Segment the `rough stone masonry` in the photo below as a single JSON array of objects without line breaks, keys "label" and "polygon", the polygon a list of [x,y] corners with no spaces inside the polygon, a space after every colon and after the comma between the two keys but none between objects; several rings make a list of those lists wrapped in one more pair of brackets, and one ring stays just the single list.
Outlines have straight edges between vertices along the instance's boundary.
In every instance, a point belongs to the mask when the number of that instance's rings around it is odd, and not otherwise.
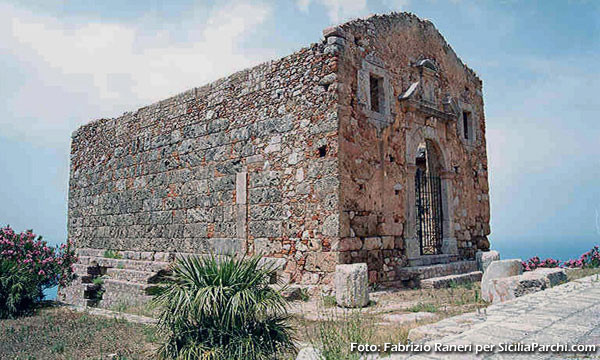
[{"label": "rough stone masonry", "polygon": [[[358,19],[323,31],[323,40],[286,57],[265,63],[113,119],[99,119],[81,127],[72,134],[67,231],[79,250],[83,290],[62,289],[63,300],[71,302],[92,290],[84,277],[115,274],[112,287],[127,292],[126,283],[144,283],[178,255],[211,253],[260,254],[277,261],[283,281],[302,284],[331,284],[336,264],[367,262],[370,283],[394,282],[401,267],[473,258],[478,249],[489,250],[489,197],[482,82],[457,56],[432,23],[405,12]],[[437,180],[423,189],[420,174]],[[106,249],[123,259],[106,259]]]}]

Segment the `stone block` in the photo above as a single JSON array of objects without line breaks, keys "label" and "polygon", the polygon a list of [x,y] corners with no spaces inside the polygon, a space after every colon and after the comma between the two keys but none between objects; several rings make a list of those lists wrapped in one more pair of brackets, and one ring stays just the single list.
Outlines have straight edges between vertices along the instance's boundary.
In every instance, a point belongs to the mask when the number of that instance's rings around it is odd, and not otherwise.
[{"label": "stone block", "polygon": [[488,267],[487,267],[482,279],[481,286],[481,290],[482,298],[486,301],[494,301],[494,298],[498,299],[507,297],[506,292],[503,288],[496,289],[493,281],[498,279],[511,277],[523,274],[522,264],[520,259],[509,259],[507,260],[500,260],[492,261]]},{"label": "stone block", "polygon": [[339,307],[358,308],[367,306],[369,302],[368,284],[367,263],[359,263],[357,264],[345,264],[336,266],[335,277],[336,301]]},{"label": "stone block", "polygon": [[502,302],[533,293],[545,290],[548,288],[558,285],[567,280],[566,272],[562,269],[554,268],[543,268],[528,272],[521,275],[514,276],[490,280],[488,286],[488,296],[490,298],[485,300],[495,303]]},{"label": "stone block", "polygon": [[490,250],[492,251],[480,251],[476,253],[476,259],[479,271],[485,272],[485,271],[490,264],[491,262],[495,261],[500,260],[500,253],[494,250]]},{"label": "stone block", "polygon": [[523,273],[523,278],[542,278],[546,283],[548,287],[553,287],[561,284],[567,281],[567,273],[565,269],[557,268],[540,268],[533,271]]},{"label": "stone block", "polygon": [[360,238],[353,237],[349,237],[347,238],[343,238],[338,241],[340,242],[337,242],[337,246],[336,250],[342,252],[359,250],[361,249],[363,244]]},{"label": "stone block", "polygon": [[398,324],[413,323],[418,321],[432,318],[436,316],[436,314],[427,312],[415,312],[417,313],[399,314],[391,314],[383,316],[383,320],[390,323]]},{"label": "stone block", "polygon": [[280,253],[282,249],[282,245],[281,241],[268,239],[269,238],[255,238],[254,241],[254,250],[256,254],[268,255]]},{"label": "stone block", "polygon": [[321,360],[324,358],[323,357],[320,350],[316,348],[312,347],[305,347],[300,350],[297,355],[296,360]]},{"label": "stone block", "polygon": [[305,270],[313,272],[323,271],[324,272],[333,272],[337,263],[339,262],[339,252],[309,252],[306,257]]},{"label": "stone block", "polygon": [[450,254],[454,255],[458,254],[458,250],[457,241],[455,238],[445,238],[443,239],[442,248],[442,253],[446,254]]},{"label": "stone block", "polygon": [[341,27],[337,26],[330,26],[332,27],[328,27],[323,30],[323,36],[326,38],[333,36],[345,38],[346,35],[344,31]]},{"label": "stone block", "polygon": [[382,236],[382,243],[383,249],[388,249],[386,250],[393,249],[394,249],[394,245],[395,241],[394,236]]},{"label": "stone block", "polygon": [[380,237],[367,237],[369,238],[365,238],[364,245],[365,246],[363,246],[365,250],[374,250],[381,249],[382,245],[382,241]]}]

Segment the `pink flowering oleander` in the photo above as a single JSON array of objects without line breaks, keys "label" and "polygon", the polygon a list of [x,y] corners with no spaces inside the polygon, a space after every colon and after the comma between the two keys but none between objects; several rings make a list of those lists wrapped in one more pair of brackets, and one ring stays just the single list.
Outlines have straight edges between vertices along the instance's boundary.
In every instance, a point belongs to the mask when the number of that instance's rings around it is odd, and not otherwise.
[{"label": "pink flowering oleander", "polygon": [[582,254],[579,259],[574,259],[566,260],[561,264],[558,260],[550,258],[540,261],[540,258],[536,256],[522,262],[524,272],[525,271],[532,271],[538,268],[544,267],[549,268],[561,267],[562,268],[600,268],[600,247],[597,245],[590,250]]},{"label": "pink flowering oleander", "polygon": [[54,286],[59,283],[64,284],[72,278],[73,271],[71,265],[77,261],[71,241],[56,247],[49,246],[46,241],[29,230],[18,234],[17,235],[11,227],[7,226],[0,229],[0,261],[7,261],[12,262],[24,267],[29,272],[38,276],[40,285],[43,288]]}]

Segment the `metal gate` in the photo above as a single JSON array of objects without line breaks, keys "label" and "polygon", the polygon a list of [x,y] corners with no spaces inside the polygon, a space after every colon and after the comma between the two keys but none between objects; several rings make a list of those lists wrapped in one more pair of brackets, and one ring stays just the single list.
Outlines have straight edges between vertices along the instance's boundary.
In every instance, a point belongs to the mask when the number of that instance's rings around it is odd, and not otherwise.
[{"label": "metal gate", "polygon": [[421,255],[433,255],[441,253],[442,239],[443,239],[442,214],[441,182],[440,177],[430,175],[421,169],[417,169],[415,178],[416,200],[417,232],[420,242]]}]

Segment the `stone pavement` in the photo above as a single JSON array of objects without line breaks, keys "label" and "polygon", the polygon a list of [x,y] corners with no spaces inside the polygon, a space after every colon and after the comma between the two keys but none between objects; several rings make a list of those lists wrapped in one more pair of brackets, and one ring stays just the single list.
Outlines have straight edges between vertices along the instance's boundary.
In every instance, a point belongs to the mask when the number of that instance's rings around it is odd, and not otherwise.
[{"label": "stone pavement", "polygon": [[503,303],[489,306],[484,312],[466,314],[420,328],[412,335],[422,338],[419,342],[433,346],[437,343],[446,345],[473,344],[473,351],[464,353],[442,353],[432,352],[409,355],[398,353],[384,359],[539,359],[560,359],[591,358],[600,359],[600,352],[586,355],[573,353],[515,353],[499,352],[474,354],[475,344],[495,344],[497,349],[500,343],[512,344],[516,343],[527,344],[536,343],[546,345],[557,344],[600,344],[600,279],[597,274],[540,292],[528,295]]}]

